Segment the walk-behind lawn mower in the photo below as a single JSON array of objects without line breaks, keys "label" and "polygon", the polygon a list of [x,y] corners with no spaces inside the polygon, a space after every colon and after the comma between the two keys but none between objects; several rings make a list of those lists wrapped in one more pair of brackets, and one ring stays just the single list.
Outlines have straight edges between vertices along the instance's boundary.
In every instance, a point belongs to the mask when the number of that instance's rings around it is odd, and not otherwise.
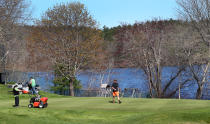
[{"label": "walk-behind lawn mower", "polygon": [[48,102],[47,104],[48,98],[46,97],[41,97],[43,98],[39,97],[32,97],[30,100],[30,104],[27,106],[30,108],[47,108],[48,104]]}]

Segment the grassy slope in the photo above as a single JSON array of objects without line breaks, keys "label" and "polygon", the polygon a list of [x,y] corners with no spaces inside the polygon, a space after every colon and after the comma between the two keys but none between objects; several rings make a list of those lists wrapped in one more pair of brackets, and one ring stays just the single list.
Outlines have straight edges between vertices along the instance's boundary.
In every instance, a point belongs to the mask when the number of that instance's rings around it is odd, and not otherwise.
[{"label": "grassy slope", "polygon": [[[32,108],[32,109],[27,108],[28,103],[29,99],[22,97],[20,103],[21,107],[17,108],[13,108],[12,105],[14,101],[11,95],[6,94],[5,90],[3,95],[2,89],[0,87],[0,124],[28,123],[33,124],[37,123],[42,124],[50,123],[57,124],[95,124],[111,124],[115,123],[122,124],[144,124],[142,123],[151,124],[166,124],[170,123],[175,124],[203,124],[210,123],[210,101],[198,100],[183,100],[161,99],[138,99],[124,98],[122,99],[123,103],[119,105],[110,103],[111,98],[81,98],[61,97],[56,95],[44,94],[49,96],[49,107],[45,109]],[[10,96],[10,97],[6,99],[6,96]]]}]

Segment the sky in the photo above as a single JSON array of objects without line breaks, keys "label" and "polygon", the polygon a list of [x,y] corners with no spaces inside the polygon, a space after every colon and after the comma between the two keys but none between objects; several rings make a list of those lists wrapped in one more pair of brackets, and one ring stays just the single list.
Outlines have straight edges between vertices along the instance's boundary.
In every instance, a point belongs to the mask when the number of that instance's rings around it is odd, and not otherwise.
[{"label": "sky", "polygon": [[31,0],[32,13],[32,17],[38,19],[40,19],[43,14],[48,8],[52,8],[55,5],[61,3],[68,3],[78,1],[84,4],[85,4],[86,9],[87,8],[89,12],[98,23],[100,28],[104,26],[111,27],[117,26],[124,23],[131,24],[135,23],[136,22],[142,22],[156,18],[165,19],[169,19],[171,18],[176,19],[176,5],[177,7],[175,0]]}]

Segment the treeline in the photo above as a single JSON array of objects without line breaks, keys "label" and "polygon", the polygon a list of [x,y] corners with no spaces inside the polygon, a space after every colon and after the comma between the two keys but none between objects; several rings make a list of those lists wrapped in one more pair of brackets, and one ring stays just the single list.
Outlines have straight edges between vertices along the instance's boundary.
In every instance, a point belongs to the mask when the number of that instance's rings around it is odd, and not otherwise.
[{"label": "treeline", "polygon": [[[137,49],[137,45],[143,47],[138,49],[144,49],[146,50],[150,46],[146,46],[147,42],[148,44],[147,45],[155,45],[158,41],[158,38],[160,38],[161,51],[164,55],[164,59],[161,63],[161,65],[166,66],[176,66],[179,64],[186,64],[185,61],[177,59],[177,55],[182,53],[181,48],[181,47],[185,41],[186,44],[188,42],[181,39],[183,38],[190,40],[190,39],[185,36],[184,38],[184,33],[185,35],[187,32],[189,36],[191,31],[192,35],[198,35],[190,26],[190,22],[179,20],[174,20],[172,19],[168,20],[154,19],[154,20],[143,22],[136,23],[131,25],[132,24],[119,25],[121,26],[111,28],[105,27],[103,27],[102,34],[104,41],[106,45],[107,49],[113,49],[111,53],[109,55],[113,56],[114,60],[114,67],[124,68],[127,67],[137,67],[139,66],[137,65],[141,63],[135,63],[136,58],[132,55],[131,50],[133,49]],[[141,64],[145,63],[144,62],[143,53],[145,52],[141,51],[140,55],[142,62]],[[149,43],[151,41],[148,40],[154,40]],[[157,38],[157,39],[154,39],[154,37]],[[114,48],[109,48],[109,47],[113,47]],[[136,51],[132,52],[136,53]],[[149,39],[144,39],[147,38]]]}]

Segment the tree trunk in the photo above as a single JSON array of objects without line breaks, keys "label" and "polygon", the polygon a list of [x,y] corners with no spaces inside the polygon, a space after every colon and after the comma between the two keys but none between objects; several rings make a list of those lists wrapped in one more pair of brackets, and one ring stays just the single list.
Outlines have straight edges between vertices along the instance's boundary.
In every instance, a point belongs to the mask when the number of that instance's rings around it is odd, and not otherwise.
[{"label": "tree trunk", "polygon": [[70,93],[69,91],[70,95],[69,93],[70,96],[74,96],[74,90],[73,81],[70,81]]},{"label": "tree trunk", "polygon": [[149,82],[149,86],[150,96],[151,98],[155,97],[153,95],[152,88],[152,84],[151,83],[153,82]]},{"label": "tree trunk", "polygon": [[160,61],[159,63],[158,61],[156,70],[157,76],[156,74],[157,78],[156,76],[157,82],[157,94],[158,98],[162,98],[162,89],[161,82],[162,84],[161,75],[161,70]]},{"label": "tree trunk", "polygon": [[148,69],[147,67],[147,71],[144,72],[146,72],[148,76],[147,76],[149,83],[149,89],[151,98],[155,97],[153,95],[153,86],[152,85],[153,83],[151,71],[148,66],[147,65]]},{"label": "tree trunk", "polygon": [[200,85],[197,90],[196,97],[196,99],[201,99],[202,95],[202,93],[203,85]]}]

